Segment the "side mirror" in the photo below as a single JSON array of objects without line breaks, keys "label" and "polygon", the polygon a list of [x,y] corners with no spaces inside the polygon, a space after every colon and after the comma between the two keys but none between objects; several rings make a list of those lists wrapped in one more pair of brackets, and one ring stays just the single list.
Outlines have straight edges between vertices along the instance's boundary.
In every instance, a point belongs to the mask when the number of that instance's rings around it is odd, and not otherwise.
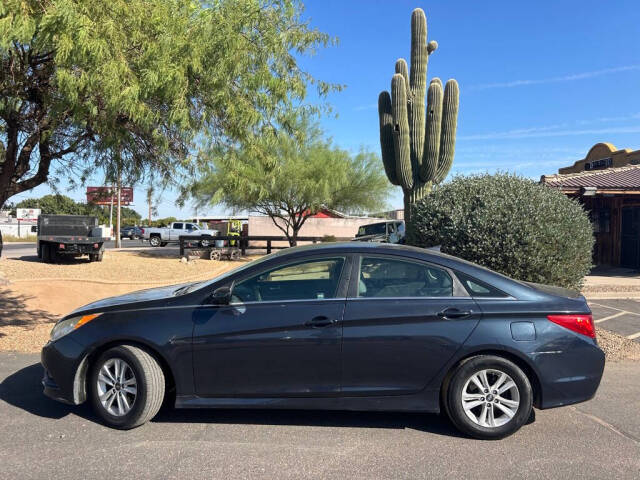
[{"label": "side mirror", "polygon": [[231,300],[232,290],[230,286],[223,286],[218,288],[211,294],[210,299],[211,303],[215,305],[228,305]]}]

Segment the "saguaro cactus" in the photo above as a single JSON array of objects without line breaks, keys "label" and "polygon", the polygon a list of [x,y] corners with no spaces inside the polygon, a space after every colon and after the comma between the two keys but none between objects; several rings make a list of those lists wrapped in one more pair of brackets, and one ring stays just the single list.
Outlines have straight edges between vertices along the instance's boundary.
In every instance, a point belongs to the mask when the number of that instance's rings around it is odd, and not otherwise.
[{"label": "saguaro cactus", "polygon": [[[437,48],[438,44],[434,41],[427,42],[427,26],[425,12],[419,7],[412,12],[411,29],[411,63],[409,72],[405,59],[397,59],[391,83],[391,95],[385,90],[379,95],[378,106],[380,125],[380,136],[382,157],[386,173],[390,182],[403,188],[404,194],[405,220],[410,227],[411,207],[431,190],[432,185],[439,183],[446,177],[452,165],[455,148],[455,140],[459,102],[459,90],[457,82],[453,79],[448,80],[443,91],[442,83],[439,78],[432,78],[427,91],[426,85],[428,58]],[[425,91],[427,99],[425,118]]]}]

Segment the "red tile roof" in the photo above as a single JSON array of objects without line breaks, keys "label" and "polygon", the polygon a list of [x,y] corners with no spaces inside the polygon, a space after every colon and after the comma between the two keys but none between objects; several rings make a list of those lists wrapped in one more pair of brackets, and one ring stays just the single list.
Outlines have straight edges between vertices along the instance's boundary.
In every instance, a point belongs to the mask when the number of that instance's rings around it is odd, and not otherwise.
[{"label": "red tile roof", "polygon": [[604,190],[640,190],[640,165],[628,165],[628,166],[576,173],[566,174],[543,175],[540,182],[551,187],[562,189],[578,189],[582,187],[593,187]]}]

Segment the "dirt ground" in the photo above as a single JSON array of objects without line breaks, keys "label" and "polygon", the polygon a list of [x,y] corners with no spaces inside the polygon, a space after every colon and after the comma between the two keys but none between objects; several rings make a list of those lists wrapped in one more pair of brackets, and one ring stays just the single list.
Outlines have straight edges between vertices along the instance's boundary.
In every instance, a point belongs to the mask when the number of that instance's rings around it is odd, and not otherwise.
[{"label": "dirt ground", "polygon": [[132,252],[118,251],[107,251],[102,262],[92,263],[82,259],[61,264],[43,264],[34,258],[18,259],[0,259],[0,351],[38,352],[48,339],[53,323],[61,316],[83,305],[103,298],[122,294],[137,290],[198,280],[206,280],[236,267],[252,258],[233,262],[198,259],[185,263],[172,256],[152,256],[143,251]]}]

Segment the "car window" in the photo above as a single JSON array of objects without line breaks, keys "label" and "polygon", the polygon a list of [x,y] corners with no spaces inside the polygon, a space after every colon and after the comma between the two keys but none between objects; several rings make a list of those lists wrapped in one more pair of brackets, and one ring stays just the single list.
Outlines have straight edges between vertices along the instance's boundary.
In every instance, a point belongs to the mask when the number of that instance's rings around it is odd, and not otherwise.
[{"label": "car window", "polygon": [[448,297],[453,295],[453,284],[451,276],[445,270],[409,260],[402,260],[378,257],[362,257],[358,285],[358,297]]},{"label": "car window", "polygon": [[456,275],[467,291],[472,297],[496,297],[501,298],[508,297],[508,295],[500,290],[476,279],[460,272],[456,272]]},{"label": "car window", "polygon": [[325,299],[335,298],[337,291],[341,274],[345,259],[341,257],[334,257],[298,262],[268,270],[234,284],[232,303],[290,300]]},{"label": "car window", "polygon": [[173,225],[173,229],[183,229],[183,223],[174,223]]}]

